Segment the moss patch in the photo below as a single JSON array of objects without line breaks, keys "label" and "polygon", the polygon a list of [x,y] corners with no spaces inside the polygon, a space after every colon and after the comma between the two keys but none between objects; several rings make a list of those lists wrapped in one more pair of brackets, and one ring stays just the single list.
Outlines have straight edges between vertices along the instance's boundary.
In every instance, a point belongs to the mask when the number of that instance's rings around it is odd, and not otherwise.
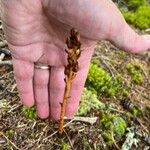
[{"label": "moss patch", "polygon": [[117,82],[116,83],[112,77],[111,77],[110,73],[109,73],[105,70],[97,65],[92,63],[90,66],[88,77],[86,83],[86,87],[89,89],[94,91],[98,93],[98,95],[104,95],[109,97],[113,97],[118,95],[118,94],[122,93],[123,89],[122,86],[122,80],[120,76],[117,76],[116,79]]},{"label": "moss patch", "polygon": [[136,27],[140,28],[141,29],[145,29],[150,28],[150,6],[147,2],[146,0],[127,0],[127,5],[128,7],[124,9],[123,7],[122,11],[124,16],[127,21],[128,22],[132,24]]},{"label": "moss patch", "polygon": [[104,113],[101,120],[102,127],[104,132],[103,132],[102,136],[104,139],[108,144],[112,144],[113,143],[112,134],[116,140],[119,140],[124,134],[126,130],[127,126],[126,122],[125,121],[122,117],[114,115],[115,114],[108,113]]},{"label": "moss patch", "polygon": [[24,106],[22,110],[23,115],[27,118],[33,120],[37,118],[36,111],[35,107],[33,107],[29,108]]},{"label": "moss patch", "polygon": [[6,136],[11,137],[14,135],[14,130],[10,128],[11,129],[7,129],[6,132]]},{"label": "moss patch", "polygon": [[97,110],[99,109],[103,109],[105,106],[105,104],[101,102],[100,101],[97,97],[97,95],[91,91],[85,88],[84,88],[81,98],[79,108],[77,114],[78,115],[80,116],[85,115],[89,112],[90,112],[91,109]]},{"label": "moss patch", "polygon": [[60,149],[63,150],[69,150],[70,148],[69,144],[67,143],[62,139],[60,143]]},{"label": "moss patch", "polygon": [[139,66],[135,64],[128,63],[126,66],[126,68],[128,72],[128,73],[131,77],[131,79],[135,84],[139,84],[143,83],[143,80],[142,71],[140,67],[141,66]]}]

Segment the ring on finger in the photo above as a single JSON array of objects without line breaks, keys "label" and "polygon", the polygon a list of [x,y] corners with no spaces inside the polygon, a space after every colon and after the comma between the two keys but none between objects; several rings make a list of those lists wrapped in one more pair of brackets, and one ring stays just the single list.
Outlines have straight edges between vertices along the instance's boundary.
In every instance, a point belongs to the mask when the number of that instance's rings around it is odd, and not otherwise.
[{"label": "ring on finger", "polygon": [[38,69],[49,70],[50,68],[50,66],[49,65],[38,62],[35,62],[34,65],[35,68]]}]

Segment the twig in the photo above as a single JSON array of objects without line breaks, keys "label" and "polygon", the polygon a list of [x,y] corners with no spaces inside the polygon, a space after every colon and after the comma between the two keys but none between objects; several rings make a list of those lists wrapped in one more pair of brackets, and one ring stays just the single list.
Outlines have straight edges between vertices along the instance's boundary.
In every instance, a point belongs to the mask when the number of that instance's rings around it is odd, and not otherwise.
[{"label": "twig", "polygon": [[2,21],[0,19],[0,30],[2,30]]},{"label": "twig", "polygon": [[0,135],[2,135],[12,146],[18,150],[22,150],[21,149],[17,147],[14,143],[7,138],[7,136],[6,136],[1,132],[0,131]]},{"label": "twig", "polygon": [[146,99],[149,100],[150,100],[150,96],[149,96],[142,94],[141,96]]},{"label": "twig", "polygon": [[9,72],[5,74],[0,77],[0,80],[7,77],[8,76],[14,72],[12,71]]},{"label": "twig", "polygon": [[36,120],[35,120],[31,128],[33,130],[37,122]]},{"label": "twig", "polygon": [[13,66],[12,65],[12,61],[10,60],[6,61],[0,61],[0,66],[5,65]]},{"label": "twig", "polygon": [[113,131],[111,131],[111,134],[112,140],[114,144],[117,149],[117,150],[121,150],[120,149],[115,140],[114,137]]},{"label": "twig", "polygon": [[113,79],[114,79],[115,82],[117,82],[114,74],[112,70],[108,64],[106,63],[107,62],[101,59],[102,63],[104,64],[111,74]]},{"label": "twig", "polygon": [[108,108],[111,110],[122,114],[126,113],[124,111],[118,110],[114,108]]},{"label": "twig", "polygon": [[7,113],[10,113],[15,110],[22,106],[22,104],[20,104],[10,109]]},{"label": "twig", "polygon": [[[43,141],[44,141],[54,136],[54,135],[58,133],[58,130],[57,130],[50,135],[43,139]],[[65,128],[66,127],[74,121],[74,119],[73,119],[71,120],[69,120],[71,121],[67,123],[62,127]]]},{"label": "twig", "polygon": [[12,87],[11,91],[9,92],[13,93],[14,90],[17,86],[16,82]]},{"label": "twig", "polygon": [[138,90],[135,88],[131,89],[133,90],[139,94],[144,98],[148,100],[150,100],[150,97],[144,94],[143,95],[143,90],[142,92]]},{"label": "twig", "polygon": [[141,120],[137,118],[137,122],[138,121],[140,125],[143,129],[145,132],[149,133],[148,129],[142,124]]},{"label": "twig", "polygon": [[150,80],[144,69],[141,67],[142,71],[148,82],[148,84],[150,84]]},{"label": "twig", "polygon": [[[38,138],[37,145],[38,145],[42,138],[42,137],[44,134],[48,126],[45,126],[42,132],[41,134],[40,132],[40,137]],[[39,146],[38,147],[39,149]]]},{"label": "twig", "polygon": [[68,100],[72,83],[72,81],[75,77],[79,67],[78,64],[78,58],[80,57],[81,51],[80,35],[78,31],[75,30],[77,29],[72,28],[70,32],[70,37],[66,39],[66,43],[69,50],[65,50],[68,55],[67,59],[68,61],[68,63],[66,67],[65,68],[64,75],[65,73],[65,79],[64,79],[66,84],[65,89],[63,100],[63,102],[61,104],[60,122],[59,127],[59,133],[62,134],[63,132],[63,128],[65,112],[67,101]]},{"label": "twig", "polygon": [[[94,124],[97,121],[98,117],[93,117],[93,118],[90,118],[90,117],[73,117],[73,118],[66,118],[65,116],[64,119],[66,119],[66,120],[70,120],[68,123],[65,124],[63,127],[64,128],[67,127],[68,125],[71,124],[73,121],[82,121],[82,122],[90,123],[91,125]],[[58,133],[58,131],[56,131],[50,135],[43,139],[44,141],[52,137],[53,136]],[[71,119],[71,120],[70,119]]]},{"label": "twig", "polygon": [[65,121],[66,120],[74,119],[72,120],[82,122],[88,123],[92,125],[95,123],[96,123],[96,122],[98,118],[99,117],[76,117],[70,118],[64,117]]},{"label": "twig", "polygon": [[64,131],[66,135],[66,136],[68,139],[71,149],[74,150],[73,144],[72,144],[71,140],[66,131]]},{"label": "twig", "polygon": [[150,28],[149,28],[144,31],[150,33]]},{"label": "twig", "polygon": [[0,55],[0,62],[4,59],[5,55],[6,54],[2,53]]}]

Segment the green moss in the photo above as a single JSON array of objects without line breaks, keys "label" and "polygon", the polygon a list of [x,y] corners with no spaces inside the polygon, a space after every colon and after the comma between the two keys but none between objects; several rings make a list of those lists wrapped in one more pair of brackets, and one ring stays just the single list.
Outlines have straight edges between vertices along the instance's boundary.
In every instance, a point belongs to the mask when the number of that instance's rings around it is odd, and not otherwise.
[{"label": "green moss", "polygon": [[127,2],[129,9],[134,9],[134,10],[140,7],[140,6],[147,5],[147,1],[145,0],[127,0]]},{"label": "green moss", "polygon": [[128,0],[127,3],[127,7],[128,5],[127,9],[122,9],[123,14],[125,18],[127,21],[128,22],[141,29],[145,29],[150,28],[150,6],[147,2],[146,0]]},{"label": "green moss", "polygon": [[124,58],[127,54],[127,53],[121,50],[120,51],[116,51],[116,55],[122,58]]},{"label": "green moss", "polygon": [[121,76],[116,77],[117,82],[116,83],[112,77],[111,77],[110,73],[107,72],[107,71],[95,64],[91,64],[90,67],[87,80],[86,83],[86,87],[89,89],[94,89],[98,94],[99,95],[105,95],[109,97],[113,97],[121,93],[122,93],[123,88],[122,87],[122,81],[120,77]]},{"label": "green moss", "polygon": [[110,62],[112,65],[116,65],[117,63],[117,61],[115,60],[110,60]]},{"label": "green moss", "polygon": [[113,131],[116,139],[120,139],[124,134],[126,130],[127,126],[126,122],[125,121],[122,117],[115,117],[113,120],[113,126],[114,124]]},{"label": "green moss", "polygon": [[63,150],[69,150],[70,148],[68,147],[70,147],[68,143],[67,143],[62,139],[60,143],[60,149]]},{"label": "green moss", "polygon": [[133,115],[138,117],[142,116],[143,112],[142,111],[139,107],[135,106],[131,109],[131,111],[133,114]]},{"label": "green moss", "polygon": [[126,65],[126,68],[128,72],[131,77],[132,81],[136,84],[140,84],[144,82],[143,81],[142,71],[140,67],[140,66],[129,63]]},{"label": "green moss", "polygon": [[125,120],[128,122],[130,121],[133,116],[130,112],[126,112],[124,115]]},{"label": "green moss", "polygon": [[11,137],[14,135],[14,130],[12,129],[7,129],[6,132],[6,136]]},{"label": "green moss", "polygon": [[106,133],[102,133],[102,135],[101,135],[106,143],[109,145],[112,145],[113,143],[112,134],[109,132],[104,132]]},{"label": "green moss", "polygon": [[148,6],[142,6],[138,8],[136,12],[133,13],[133,12],[128,11],[123,13],[125,18],[127,21],[128,22],[132,24],[141,29],[145,29],[150,28],[150,7]]},{"label": "green moss", "polygon": [[100,101],[97,97],[97,95],[91,91],[85,88],[83,89],[85,90],[83,90],[80,102],[79,108],[77,114],[78,115],[80,116],[85,115],[89,112],[90,112],[91,109],[97,110],[99,109],[103,109],[105,106],[106,105],[101,102]]},{"label": "green moss", "polygon": [[35,107],[27,108],[29,107],[23,107],[22,112],[25,117],[29,119],[33,120],[37,118],[36,111]]},{"label": "green moss", "polygon": [[93,58],[91,62],[93,64],[95,64],[99,66],[100,64],[100,60],[95,58]]},{"label": "green moss", "polygon": [[150,6],[142,6],[140,7],[139,7],[135,14],[135,26],[140,28],[141,29],[145,29],[150,28]]},{"label": "green moss", "polygon": [[110,113],[106,114],[103,114],[101,122],[103,129],[108,130],[112,130],[113,126],[112,121],[115,116],[116,115],[114,115]]},{"label": "green moss", "polygon": [[131,94],[130,93],[128,89],[124,89],[123,92],[123,94],[121,94],[125,97],[127,97]]},{"label": "green moss", "polygon": [[101,120],[102,128],[104,131],[105,138],[110,142],[111,142],[110,137],[112,138],[113,137],[108,134],[113,133],[114,138],[117,140],[119,140],[124,134],[126,130],[127,126],[127,125],[124,119],[123,118],[110,113],[108,113],[110,114],[106,113],[104,114],[103,115],[103,116]]}]

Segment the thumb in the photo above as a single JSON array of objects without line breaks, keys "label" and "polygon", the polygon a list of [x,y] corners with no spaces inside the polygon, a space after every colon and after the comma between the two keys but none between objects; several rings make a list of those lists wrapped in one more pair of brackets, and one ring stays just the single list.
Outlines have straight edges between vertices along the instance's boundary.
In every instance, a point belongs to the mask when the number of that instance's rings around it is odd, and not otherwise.
[{"label": "thumb", "polygon": [[122,28],[121,28],[120,32],[117,33],[112,36],[111,36],[109,40],[115,45],[120,48],[128,52],[135,53],[140,53],[145,51],[149,49],[150,49],[150,35],[140,35],[135,32],[126,22]]}]

